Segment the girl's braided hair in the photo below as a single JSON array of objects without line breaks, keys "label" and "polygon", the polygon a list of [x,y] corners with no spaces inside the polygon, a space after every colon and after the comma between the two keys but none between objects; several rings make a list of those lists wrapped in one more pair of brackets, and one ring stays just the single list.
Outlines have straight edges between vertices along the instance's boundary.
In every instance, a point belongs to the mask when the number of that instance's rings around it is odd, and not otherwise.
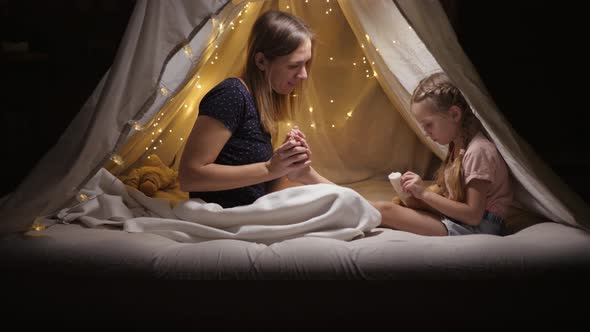
[{"label": "girl's braided hair", "polygon": [[[439,111],[443,112],[447,112],[451,106],[458,106],[462,111],[460,135],[462,139],[462,146],[459,151],[458,157],[455,157],[455,142],[449,144],[448,152],[444,160],[436,174],[436,183],[440,188],[442,195],[451,199],[462,202],[466,199],[465,190],[464,175],[462,165],[465,149],[479,128],[479,123],[466,100],[460,90],[453,84],[445,73],[441,72],[437,72],[423,79],[419,82],[412,95],[411,104],[424,101],[428,101],[434,104]],[[454,195],[451,197],[445,182],[445,169],[449,169],[448,183],[451,190]]]}]

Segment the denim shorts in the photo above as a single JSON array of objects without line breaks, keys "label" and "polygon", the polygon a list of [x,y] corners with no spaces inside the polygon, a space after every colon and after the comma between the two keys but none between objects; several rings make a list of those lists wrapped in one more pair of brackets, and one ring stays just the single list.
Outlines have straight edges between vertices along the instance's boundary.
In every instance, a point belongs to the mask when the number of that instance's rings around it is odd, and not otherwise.
[{"label": "denim shorts", "polygon": [[449,236],[475,234],[484,234],[499,235],[502,233],[503,223],[504,219],[500,216],[486,210],[484,213],[482,220],[478,226],[468,225],[446,216],[442,216],[441,220],[447,229]]}]

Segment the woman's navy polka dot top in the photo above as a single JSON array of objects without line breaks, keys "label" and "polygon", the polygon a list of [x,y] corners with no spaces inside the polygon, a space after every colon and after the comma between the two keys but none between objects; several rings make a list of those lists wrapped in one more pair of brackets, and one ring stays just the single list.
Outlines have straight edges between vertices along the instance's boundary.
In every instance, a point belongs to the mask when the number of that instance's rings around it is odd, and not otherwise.
[{"label": "woman's navy polka dot top", "polygon": [[[204,96],[199,106],[199,116],[209,116],[221,122],[232,134],[215,161],[216,164],[229,165],[243,165],[267,161],[272,157],[273,151],[270,134],[264,131],[253,97],[242,82],[237,78],[227,78],[216,86]],[[190,198],[200,198],[209,203],[217,203],[226,208],[250,204],[267,193],[268,182],[240,188],[220,191],[198,192],[189,192]]]}]

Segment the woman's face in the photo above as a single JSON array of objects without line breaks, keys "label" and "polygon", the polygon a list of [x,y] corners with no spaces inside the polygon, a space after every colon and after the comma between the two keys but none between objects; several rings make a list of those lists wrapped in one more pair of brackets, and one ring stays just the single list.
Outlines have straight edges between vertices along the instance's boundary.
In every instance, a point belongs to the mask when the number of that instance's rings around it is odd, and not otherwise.
[{"label": "woman's face", "polygon": [[301,81],[307,79],[307,65],[312,56],[312,47],[310,39],[306,39],[295,51],[287,55],[278,57],[271,62],[265,62],[265,70],[270,77],[271,87],[276,93],[284,95],[290,94]]},{"label": "woman's face", "polygon": [[446,145],[455,140],[459,136],[460,127],[461,111],[457,106],[453,106],[447,111],[439,111],[431,101],[424,100],[420,102],[413,103],[411,109],[416,119],[423,129],[427,136],[439,144]]}]

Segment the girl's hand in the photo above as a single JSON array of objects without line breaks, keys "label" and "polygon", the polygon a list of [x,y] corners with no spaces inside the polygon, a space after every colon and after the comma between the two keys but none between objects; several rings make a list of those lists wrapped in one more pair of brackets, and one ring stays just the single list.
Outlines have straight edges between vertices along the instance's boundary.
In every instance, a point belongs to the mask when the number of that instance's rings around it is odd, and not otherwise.
[{"label": "girl's hand", "polygon": [[299,170],[309,166],[311,162],[308,155],[308,149],[302,145],[302,143],[294,139],[288,140],[275,150],[271,159],[266,162],[266,166],[270,174],[271,174],[276,178],[284,176],[293,171]]},{"label": "girl's hand", "polygon": [[425,190],[425,186],[420,176],[412,172],[407,172],[402,175],[401,179],[402,191],[409,193],[414,197],[421,200],[423,199],[424,192]]}]

